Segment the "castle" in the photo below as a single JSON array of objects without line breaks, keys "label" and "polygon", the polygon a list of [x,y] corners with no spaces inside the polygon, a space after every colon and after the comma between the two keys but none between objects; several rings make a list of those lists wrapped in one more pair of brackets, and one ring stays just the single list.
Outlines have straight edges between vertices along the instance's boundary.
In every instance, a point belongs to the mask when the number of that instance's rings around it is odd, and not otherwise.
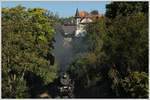
[{"label": "castle", "polygon": [[69,26],[70,25],[63,27],[63,28],[66,34],[70,34],[74,32],[74,35],[77,37],[84,36],[86,32],[85,28],[86,24],[92,22],[94,18],[101,18],[105,16],[103,15],[93,15],[84,11],[80,12],[79,13],[78,9],[77,7],[75,15],[73,16],[75,21],[74,20],[74,24]]}]

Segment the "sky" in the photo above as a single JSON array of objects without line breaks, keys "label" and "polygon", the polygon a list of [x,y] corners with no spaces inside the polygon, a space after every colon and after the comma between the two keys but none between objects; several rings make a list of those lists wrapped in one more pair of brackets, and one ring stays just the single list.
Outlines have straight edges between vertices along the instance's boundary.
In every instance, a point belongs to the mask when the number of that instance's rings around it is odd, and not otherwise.
[{"label": "sky", "polygon": [[26,7],[27,8],[33,8],[38,7],[46,9],[51,11],[55,13],[57,12],[58,13],[60,17],[69,17],[74,15],[76,11],[76,9],[77,7],[79,11],[84,11],[91,12],[93,10],[98,10],[99,12],[99,14],[105,14],[106,10],[105,6],[111,2],[109,1],[25,1],[27,2],[21,1],[2,1],[2,8],[5,7],[14,7],[18,5],[21,5]]}]

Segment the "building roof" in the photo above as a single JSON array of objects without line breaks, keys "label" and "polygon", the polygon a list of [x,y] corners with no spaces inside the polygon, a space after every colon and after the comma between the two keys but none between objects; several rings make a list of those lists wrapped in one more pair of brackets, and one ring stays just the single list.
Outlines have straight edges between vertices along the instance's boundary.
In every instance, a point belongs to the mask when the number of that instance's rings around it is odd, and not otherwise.
[{"label": "building roof", "polygon": [[101,18],[105,16],[103,15],[92,15],[95,17]]},{"label": "building roof", "polygon": [[79,11],[79,15],[81,18],[86,16],[88,14],[84,11],[80,12]]},{"label": "building roof", "polygon": [[65,34],[68,35],[66,34],[71,34],[72,33],[76,30],[76,26],[62,26],[63,29]]},{"label": "building roof", "polygon": [[80,18],[79,12],[78,11],[78,7],[76,10],[75,18]]},{"label": "building roof", "polygon": [[83,24],[85,24],[91,22],[93,21],[89,18],[85,18],[83,19],[82,19],[80,23]]},{"label": "building roof", "polygon": [[96,17],[101,18],[105,16],[103,15],[93,15],[84,11],[79,12],[77,7],[76,14],[72,17],[79,18],[91,18]]}]

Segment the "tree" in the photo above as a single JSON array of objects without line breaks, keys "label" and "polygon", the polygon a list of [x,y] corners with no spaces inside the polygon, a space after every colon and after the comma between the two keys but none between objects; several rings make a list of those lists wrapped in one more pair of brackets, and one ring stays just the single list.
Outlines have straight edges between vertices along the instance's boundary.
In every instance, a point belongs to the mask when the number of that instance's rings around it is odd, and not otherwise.
[{"label": "tree", "polygon": [[98,10],[94,10],[90,12],[92,15],[98,15],[98,13],[99,15]]},{"label": "tree", "polygon": [[[86,50],[86,53],[83,53],[76,56],[73,61],[68,70],[68,71],[71,75],[71,76],[75,81],[75,92],[78,97],[79,94],[79,97],[84,97],[88,96],[85,94],[89,93],[89,97],[93,95],[95,95],[96,90],[91,91],[94,93],[89,92],[92,90],[87,90],[90,88],[97,85],[98,82],[101,81],[102,77],[99,75],[101,74],[100,72],[101,66],[99,60],[100,58],[98,57],[104,56],[103,52],[101,52],[101,49],[103,45],[103,39],[105,36],[106,32],[105,20],[103,19],[98,19],[93,22],[87,25],[86,29],[87,31],[86,39],[88,50]],[[97,96],[103,94],[99,92]],[[81,89],[83,93],[79,92]]]},{"label": "tree", "polygon": [[134,13],[141,12],[142,12],[148,15],[148,2],[113,2],[107,5],[106,6],[106,17],[111,18],[112,18],[112,19],[116,17],[116,16],[121,14],[122,16],[126,16]]},{"label": "tree", "polygon": [[138,98],[136,97],[141,98],[148,98],[148,74],[144,72],[138,73],[140,72],[133,72],[133,73],[126,77],[124,77],[126,78],[122,80],[122,85],[123,87],[130,97],[133,97]]},{"label": "tree", "polygon": [[[109,76],[113,81],[112,85],[113,89],[114,90],[116,95],[120,97],[125,96],[121,88],[120,84],[122,84],[121,81],[124,78],[131,74],[135,71],[142,72],[142,71],[148,73],[148,37],[147,39],[148,33],[148,25],[147,20],[148,22],[148,17],[142,13],[138,13],[136,14],[132,14],[127,16],[123,16],[119,15],[111,21],[108,25],[108,32],[104,42],[105,42],[103,50],[104,50],[109,59],[107,59],[107,66],[113,66],[109,69],[112,70],[108,72]],[[128,97],[132,97],[131,95]],[[139,96],[137,95],[136,95],[137,97]]]},{"label": "tree", "polygon": [[[82,56],[75,60],[71,66],[70,72],[73,72],[73,76],[79,76],[81,77],[76,77],[78,81],[75,81],[79,84],[82,85],[82,89],[88,88],[92,86],[96,86],[101,89],[105,89],[109,90],[104,94],[110,95],[114,97],[143,98],[148,97],[148,90],[147,86],[148,76],[148,18],[146,10],[138,10],[140,6],[132,7],[131,13],[129,13],[127,7],[127,13],[122,12],[116,13],[113,10],[105,12],[110,16],[100,19],[96,19],[91,23],[88,24],[86,28],[87,34],[87,39],[88,53],[86,56]],[[130,3],[119,3],[121,4],[119,9],[127,5],[130,5]],[[143,5],[142,1],[141,3],[133,3],[136,5]],[[115,8],[118,3],[113,3]],[[131,82],[132,78],[135,81]],[[135,12],[134,9],[138,9]],[[88,90],[91,91],[93,90]],[[77,92],[78,92],[81,88]]]},{"label": "tree", "polygon": [[[28,73],[31,73],[43,80],[43,85],[53,81],[56,77],[56,70],[57,66],[54,59],[53,53],[54,33],[55,35],[54,29],[52,26],[53,22],[52,20],[48,18],[46,10],[39,8],[29,8],[27,11],[26,8],[21,6],[16,6],[18,7],[10,8],[3,8],[2,11],[2,64],[2,97],[5,98],[18,98],[33,97],[30,93],[30,92],[34,92],[34,90],[32,90],[38,88],[38,84],[37,82],[34,83],[35,87],[37,84],[36,88],[33,86],[29,86],[34,76]],[[40,79],[39,81],[40,84]]]}]

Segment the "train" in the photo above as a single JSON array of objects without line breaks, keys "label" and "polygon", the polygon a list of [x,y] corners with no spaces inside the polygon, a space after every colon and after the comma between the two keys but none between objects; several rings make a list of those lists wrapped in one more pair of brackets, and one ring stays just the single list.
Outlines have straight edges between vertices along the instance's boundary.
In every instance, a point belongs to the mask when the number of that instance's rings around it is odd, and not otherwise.
[{"label": "train", "polygon": [[74,81],[71,79],[70,78],[68,74],[66,73],[62,73],[58,79],[59,82],[57,86],[57,92],[58,90],[57,94],[58,92],[58,97],[63,98],[73,98],[74,96],[74,92],[73,94],[74,88]]}]

